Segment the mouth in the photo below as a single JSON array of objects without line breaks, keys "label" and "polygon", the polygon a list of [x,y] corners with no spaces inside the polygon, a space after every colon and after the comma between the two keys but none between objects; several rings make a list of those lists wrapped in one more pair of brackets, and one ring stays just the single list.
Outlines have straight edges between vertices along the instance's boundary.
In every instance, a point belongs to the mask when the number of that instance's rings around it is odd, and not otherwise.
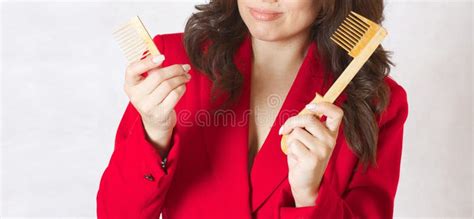
[{"label": "mouth", "polygon": [[263,21],[272,21],[278,19],[283,13],[275,11],[262,9],[256,8],[249,8],[250,13],[256,20]]}]

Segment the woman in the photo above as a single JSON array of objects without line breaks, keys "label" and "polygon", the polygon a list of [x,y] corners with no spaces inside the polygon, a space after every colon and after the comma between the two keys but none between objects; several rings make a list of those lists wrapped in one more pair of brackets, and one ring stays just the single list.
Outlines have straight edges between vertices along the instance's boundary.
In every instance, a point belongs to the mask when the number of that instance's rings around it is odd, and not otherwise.
[{"label": "woman", "polygon": [[[351,59],[345,52],[329,41],[329,37],[351,9],[377,22],[382,22],[383,0],[364,1],[224,0],[212,0],[206,4],[197,6],[198,12],[192,15],[186,26],[184,34],[157,35],[153,40],[164,56],[150,57],[127,66],[125,89],[130,101],[118,129],[114,151],[109,164],[102,177],[97,197],[99,218],[158,218],[161,212],[165,218],[391,218],[393,213],[393,204],[399,176],[403,131],[403,126],[407,116],[407,103],[405,90],[388,76],[390,62],[383,48],[379,48],[335,104],[326,103],[305,105],[311,101],[316,93],[324,94]],[[288,154],[281,153],[280,144],[282,134],[288,135]],[[314,115],[297,115],[306,106]],[[325,116],[321,120],[315,118],[318,113]]]}]

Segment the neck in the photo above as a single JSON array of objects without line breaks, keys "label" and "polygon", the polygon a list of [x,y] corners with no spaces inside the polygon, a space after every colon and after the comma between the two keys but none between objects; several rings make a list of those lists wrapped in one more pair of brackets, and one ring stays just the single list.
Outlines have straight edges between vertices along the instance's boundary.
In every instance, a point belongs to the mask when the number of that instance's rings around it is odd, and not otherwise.
[{"label": "neck", "polygon": [[[261,69],[264,68],[266,73],[277,74],[288,74],[289,72],[296,73],[293,69],[298,68],[306,55],[309,43],[308,34],[304,33],[291,38],[279,41],[263,41],[252,37],[253,60],[253,64],[255,68]],[[276,65],[272,63],[279,63]]]}]

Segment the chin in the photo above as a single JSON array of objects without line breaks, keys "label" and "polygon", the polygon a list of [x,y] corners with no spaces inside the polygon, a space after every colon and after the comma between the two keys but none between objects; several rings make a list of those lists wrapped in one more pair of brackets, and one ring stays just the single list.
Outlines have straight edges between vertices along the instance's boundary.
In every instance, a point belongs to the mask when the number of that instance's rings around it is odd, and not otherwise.
[{"label": "chin", "polygon": [[249,31],[252,36],[253,37],[259,40],[264,41],[279,41],[286,38],[287,37],[278,30],[273,29],[275,28],[270,29],[268,28],[249,28]]}]

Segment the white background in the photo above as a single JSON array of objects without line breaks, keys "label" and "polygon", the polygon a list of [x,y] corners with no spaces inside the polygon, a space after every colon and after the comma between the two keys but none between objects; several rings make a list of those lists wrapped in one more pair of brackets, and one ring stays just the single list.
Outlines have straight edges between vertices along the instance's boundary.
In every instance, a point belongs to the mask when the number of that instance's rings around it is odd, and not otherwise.
[{"label": "white background", "polygon": [[[96,1],[83,2],[77,1],[64,2],[54,1],[3,1],[0,5],[1,32],[0,36],[1,48],[1,90],[1,208],[0,217],[95,217],[95,199],[100,177],[110,158],[116,129],[128,100],[122,90],[125,61],[110,34],[115,27],[138,13],[152,34],[182,31],[186,20],[193,10],[193,5],[204,1],[163,1],[155,0],[141,3]],[[409,117],[406,123],[401,178],[396,198],[395,216],[402,218],[417,217],[472,218],[473,176],[472,150],[473,102],[472,80],[473,68],[473,2],[467,1],[391,1],[387,3],[385,24],[390,34],[384,45],[394,52],[394,60],[397,65],[391,75],[407,90],[409,101]]]}]

